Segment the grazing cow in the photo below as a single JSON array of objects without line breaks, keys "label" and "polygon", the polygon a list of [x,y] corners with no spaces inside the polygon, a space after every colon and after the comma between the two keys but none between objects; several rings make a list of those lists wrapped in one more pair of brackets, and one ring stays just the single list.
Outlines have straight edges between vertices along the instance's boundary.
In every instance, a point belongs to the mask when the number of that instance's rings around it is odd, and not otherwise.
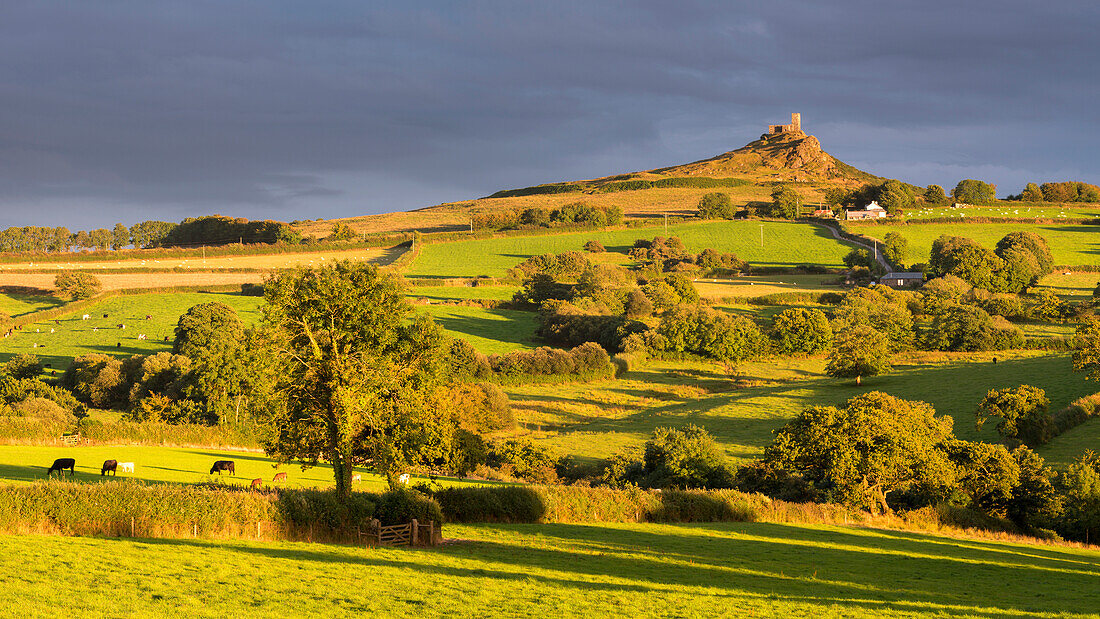
[{"label": "grazing cow", "polygon": [[60,326],[61,322],[62,321],[55,319],[55,324]]},{"label": "grazing cow", "polygon": [[217,472],[220,476],[223,471],[228,471],[231,475],[235,475],[235,465],[234,461],[216,461],[210,470],[210,474]]},{"label": "grazing cow", "polygon": [[101,470],[101,476],[105,475],[109,471],[113,476],[117,474],[117,470],[118,464],[117,460],[111,459],[104,461]]},{"label": "grazing cow", "polygon": [[399,482],[405,485],[408,485],[410,480],[410,474],[406,473],[399,476]]},{"label": "grazing cow", "polygon": [[123,462],[118,464],[118,469],[124,472],[130,473],[134,473],[134,462]]},{"label": "grazing cow", "polygon": [[105,314],[107,313],[103,314],[103,318],[109,318],[109,314]]},{"label": "grazing cow", "polygon": [[121,348],[121,342],[117,342],[116,345],[117,348]]},{"label": "grazing cow", "polygon": [[138,339],[141,340],[145,340],[146,338],[146,334],[139,334]]},{"label": "grazing cow", "polygon": [[285,472],[280,472],[275,475],[273,479],[273,482],[278,482],[283,481],[284,483],[287,479],[287,473]]},{"label": "grazing cow", "polygon": [[146,320],[150,320],[151,319],[151,315],[146,315],[145,318]]},{"label": "grazing cow", "polygon": [[48,363],[46,364],[44,364],[44,368],[52,368],[52,364]]},{"label": "grazing cow", "polygon": [[97,332],[98,331],[98,327],[93,327],[93,332]]},{"label": "grazing cow", "polygon": [[83,314],[82,316],[82,320],[87,320],[90,318],[89,314]]},{"label": "grazing cow", "polygon": [[356,473],[352,475],[352,481],[354,482],[361,481],[361,474]]},{"label": "grazing cow", "polygon": [[66,468],[70,471],[70,477],[72,477],[75,472],[75,459],[71,458],[57,458],[48,470],[47,474],[48,478],[56,470],[61,476]]},{"label": "grazing cow", "polygon": [[251,490],[256,490],[262,487],[263,482],[262,478],[255,478],[251,483]]},{"label": "grazing cow", "polygon": [[165,336],[164,339],[165,342],[169,341],[169,337],[167,336]]}]

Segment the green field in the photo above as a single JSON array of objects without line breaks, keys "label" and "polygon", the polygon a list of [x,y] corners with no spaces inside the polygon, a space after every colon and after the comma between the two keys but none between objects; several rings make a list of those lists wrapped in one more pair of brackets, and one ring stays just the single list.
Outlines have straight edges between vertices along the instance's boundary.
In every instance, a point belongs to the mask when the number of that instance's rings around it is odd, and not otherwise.
[{"label": "green field", "polygon": [[445,525],[443,533],[452,542],[434,549],[372,548],[281,542],[19,536],[0,536],[0,580],[5,586],[5,606],[27,617],[81,616],[310,617],[354,616],[411,617],[747,617],[1095,617],[1100,589],[1100,551],[1057,546],[1039,546],[872,529],[756,523],[716,523],[692,525]]},{"label": "green field", "polygon": [[[197,303],[218,302],[231,306],[247,325],[259,319],[258,308],[263,301],[262,297],[246,296],[236,293],[174,292],[116,296],[58,319],[59,325],[53,319],[27,325],[12,337],[0,340],[0,360],[21,353],[33,353],[60,371],[67,367],[73,357],[93,353],[127,356],[137,354],[150,354],[171,350],[175,327],[180,316]],[[146,334],[146,340],[138,339],[140,334]],[[117,328],[118,324],[126,324],[126,329]],[[82,321],[83,313],[91,317]]]},{"label": "green field", "polygon": [[997,218],[1025,218],[1048,219],[1071,218],[1093,218],[1100,217],[1100,206],[1093,204],[1058,204],[1040,207],[1034,206],[1023,206],[1017,203],[1004,202],[996,206],[972,206],[963,208],[939,207],[928,207],[906,210],[905,219],[914,220],[940,218],[958,218],[963,220],[974,217]]},{"label": "green field", "polygon": [[[95,483],[127,478],[146,482],[192,484],[218,479],[228,484],[249,485],[254,478],[263,478],[265,486],[296,488],[328,488],[334,485],[332,467],[323,465],[304,470],[298,465],[284,465],[276,470],[274,462],[259,452],[130,445],[60,447],[50,446],[0,445],[0,482],[23,484],[45,479],[48,466],[57,458],[73,457],[77,464],[74,479],[81,482]],[[360,467],[362,481],[354,483],[359,490],[380,491],[387,487],[384,479]],[[109,459],[135,464],[133,473],[119,473],[114,477],[100,475],[102,463]],[[214,460],[231,460],[235,462],[235,474],[210,475],[209,470]],[[287,473],[287,481],[274,484],[270,481],[278,470]],[[447,485],[465,485],[472,482],[443,478],[438,478]],[[413,475],[413,483],[420,478]]]},{"label": "green field", "polygon": [[19,316],[56,307],[63,304],[62,300],[52,296],[44,295],[17,293],[0,293],[0,311],[12,317]]},{"label": "green field", "polygon": [[[655,427],[695,423],[708,429],[735,461],[759,457],[776,429],[809,405],[838,405],[860,393],[879,389],[900,398],[930,402],[939,414],[953,416],[955,435],[968,440],[998,441],[994,423],[986,424],[979,433],[974,426],[976,406],[988,390],[1029,384],[1045,389],[1055,411],[1077,398],[1097,391],[1097,385],[1072,372],[1067,354],[987,353],[968,357],[943,353],[916,353],[917,357],[896,361],[895,371],[888,375],[864,379],[863,385],[823,376],[823,358],[791,359],[742,365],[737,372],[742,384],[734,385],[718,364],[686,361],[655,361],[614,381],[555,386],[553,393],[536,386],[507,387],[522,432],[552,447],[557,453],[604,459],[622,448],[639,449]],[[1100,450],[1093,434],[1079,433],[1060,437],[1050,444],[1078,455],[1086,448]]]},{"label": "green field", "polygon": [[451,305],[417,306],[418,311],[424,311],[431,315],[437,323],[453,336],[464,338],[483,354],[504,354],[513,350],[537,347],[539,343],[534,340],[536,325],[536,315],[532,312]]},{"label": "green field", "polygon": [[841,266],[843,257],[851,250],[850,246],[838,241],[823,227],[799,223],[744,221],[722,221],[669,225],[667,234],[662,226],[604,231],[578,232],[532,236],[511,236],[486,239],[424,244],[417,259],[405,274],[411,277],[447,277],[504,276],[507,270],[531,256],[577,250],[589,239],[597,239],[611,252],[627,252],[636,239],[660,236],[679,236],[689,250],[697,252],[707,248],[733,253],[757,266],[791,266],[801,264],[818,264],[833,267]]},{"label": "green field", "polygon": [[1059,295],[1074,301],[1091,300],[1093,291],[1100,282],[1100,273],[1092,272],[1068,272],[1058,271],[1042,278],[1037,286],[1032,288],[1033,292],[1043,289],[1049,289]]},{"label": "green field", "polygon": [[414,299],[419,298],[434,301],[491,300],[511,300],[518,288],[517,286],[425,286],[421,287],[408,287],[407,296]]},{"label": "green field", "polygon": [[1000,223],[959,223],[860,225],[848,225],[849,231],[880,239],[890,232],[897,232],[909,241],[908,263],[927,262],[933,241],[942,234],[972,238],[992,250],[996,242],[1010,232],[1025,230],[1034,232],[1045,238],[1051,249],[1056,265],[1100,265],[1100,227],[1083,225]]},{"label": "green field", "polygon": [[[27,325],[12,337],[0,340],[0,360],[5,360],[16,354],[33,353],[59,372],[65,369],[73,357],[94,353],[124,356],[171,351],[174,339],[174,329],[180,316],[197,303],[218,302],[231,306],[246,324],[258,322],[263,298],[232,293],[190,292],[173,292],[116,296],[59,318],[60,325],[51,319]],[[533,347],[534,317],[533,313],[471,307],[430,305],[416,307],[417,311],[427,311],[452,335],[468,339],[483,353],[503,353],[519,348]],[[483,288],[454,287],[454,291],[488,291],[499,296],[503,287]],[[118,324],[126,324],[126,329],[118,329]],[[90,316],[88,320],[82,320],[83,313]],[[138,339],[144,333],[147,339]]]}]

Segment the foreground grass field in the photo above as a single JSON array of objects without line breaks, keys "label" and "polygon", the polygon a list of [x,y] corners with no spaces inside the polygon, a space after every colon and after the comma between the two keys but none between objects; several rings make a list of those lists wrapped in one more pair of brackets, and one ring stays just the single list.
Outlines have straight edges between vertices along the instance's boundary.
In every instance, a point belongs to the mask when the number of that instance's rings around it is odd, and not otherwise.
[{"label": "foreground grass field", "polygon": [[679,236],[689,250],[697,252],[707,248],[733,253],[756,266],[792,266],[800,264],[816,264],[834,267],[842,266],[842,259],[851,250],[850,246],[835,240],[825,228],[801,223],[744,221],[725,221],[669,225],[667,235],[663,226],[602,231],[562,233],[533,236],[513,236],[441,243],[425,243],[418,257],[406,274],[415,277],[475,277],[481,275],[503,277],[508,269],[534,255],[579,250],[588,239],[597,239],[610,251],[627,252],[636,239],[660,236]]},{"label": "foreground grass field", "polygon": [[1100,554],[1097,550],[970,540],[884,530],[749,523],[691,525],[446,525],[443,534],[455,541],[440,548],[418,550],[275,542],[0,536],[0,579],[5,589],[5,605],[25,616],[176,616],[324,617],[339,616],[604,617],[842,617],[1094,617],[1100,588]]},{"label": "foreground grass field", "polygon": [[[738,368],[735,383],[718,364],[692,361],[656,361],[612,381],[556,386],[552,392],[537,386],[507,387],[522,431],[552,447],[556,452],[590,458],[605,458],[622,449],[640,449],[654,428],[692,423],[706,427],[737,462],[759,457],[776,429],[811,404],[838,405],[858,394],[878,389],[904,399],[928,401],[939,414],[953,416],[955,435],[968,440],[998,441],[994,423],[986,424],[981,431],[975,430],[975,408],[988,390],[1030,384],[1045,389],[1053,410],[1060,410],[1072,400],[1096,391],[1098,386],[1071,372],[1068,356],[1027,353],[997,353],[999,363],[992,363],[993,354],[964,355],[940,353],[920,353],[908,359],[897,360],[892,374],[864,379],[863,385],[823,376],[823,358],[785,359],[778,362],[747,363]],[[1058,438],[1048,446],[1076,455],[1089,448],[1100,450],[1095,433],[1079,431]],[[1100,424],[1096,419],[1084,427]]]},{"label": "foreground grass field", "polygon": [[909,241],[909,254],[906,262],[914,263],[927,262],[933,241],[942,234],[972,238],[992,250],[998,240],[1010,232],[1023,230],[1032,231],[1044,237],[1050,246],[1056,265],[1100,265],[1100,230],[1095,226],[1063,224],[981,223],[968,223],[961,221],[957,223],[863,225],[848,225],[850,231],[882,240],[890,232],[897,232]]}]

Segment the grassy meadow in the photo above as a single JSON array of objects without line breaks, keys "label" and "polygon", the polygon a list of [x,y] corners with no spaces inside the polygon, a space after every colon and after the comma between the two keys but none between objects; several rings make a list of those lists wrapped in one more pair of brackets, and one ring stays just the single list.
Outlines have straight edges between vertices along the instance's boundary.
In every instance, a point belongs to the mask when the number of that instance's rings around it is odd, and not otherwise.
[{"label": "grassy meadow", "polygon": [[[56,458],[71,457],[76,460],[75,475],[70,479],[85,483],[99,483],[128,479],[151,483],[194,484],[217,480],[230,485],[248,486],[254,478],[263,478],[265,487],[294,488],[329,488],[334,486],[332,468],[326,464],[303,470],[299,465],[286,465],[276,468],[275,463],[261,452],[141,445],[50,446],[27,445],[0,445],[0,483],[26,484],[45,479],[47,469]],[[367,491],[384,491],[387,486],[384,478],[360,468],[362,481],[354,483],[357,489]],[[108,459],[135,463],[133,474],[120,472],[115,476],[100,476],[101,464]],[[208,474],[214,460],[231,460],[235,462],[235,474]],[[490,482],[477,482],[445,478],[436,478],[445,485],[465,485]],[[275,472],[287,472],[287,482],[272,483]],[[412,483],[416,483],[421,477],[413,476]],[[70,480],[67,470],[64,479]]]},{"label": "grassy meadow", "polygon": [[[694,424],[706,427],[735,461],[759,458],[775,430],[810,405],[840,405],[853,396],[877,389],[898,397],[931,403],[939,414],[953,417],[955,435],[968,440],[998,441],[994,422],[976,431],[974,410],[988,390],[1029,384],[1045,389],[1053,410],[1059,410],[1078,397],[1098,391],[1098,386],[1071,372],[1068,354],[1000,353],[963,355],[948,353],[916,353],[896,360],[893,373],[864,379],[861,385],[823,375],[824,358],[816,357],[742,364],[731,379],[720,364],[700,361],[654,361],[615,380],[556,386],[552,392],[536,386],[507,387],[521,432],[561,453],[587,458],[605,458],[622,449],[640,449],[655,427]],[[1087,448],[1100,450],[1093,431],[1083,430],[1057,438],[1050,446],[1078,455]],[[1095,419],[1081,428],[1100,425]]]},{"label": "grassy meadow", "polygon": [[[22,353],[33,353],[60,371],[67,367],[73,357],[93,353],[117,355],[151,354],[171,350],[175,327],[180,316],[194,305],[209,302],[220,302],[232,307],[247,325],[258,320],[262,297],[246,296],[236,293],[192,292],[172,292],[125,295],[108,298],[90,307],[56,319],[52,319],[26,325],[11,337],[0,340],[0,360]],[[80,318],[86,313],[91,317],[87,321]],[[119,324],[127,325],[125,329],[117,328]],[[142,333],[147,339],[138,339]]]},{"label": "grassy meadow", "polygon": [[756,266],[792,266],[800,264],[817,264],[839,268],[850,247],[846,244],[835,240],[826,228],[798,223],[746,221],[720,221],[669,225],[667,235],[663,226],[528,236],[504,236],[495,238],[424,244],[417,259],[405,274],[412,277],[449,277],[504,276],[507,270],[531,256],[575,250],[579,251],[587,240],[596,239],[611,252],[626,253],[636,239],[660,236],[679,236],[689,250],[697,252],[707,248],[733,253]]},{"label": "grassy meadow", "polygon": [[0,311],[11,317],[15,317],[60,306],[65,301],[48,294],[30,294],[22,292],[15,292],[10,290],[0,292]]},{"label": "grassy meadow", "polygon": [[1025,230],[1034,232],[1044,237],[1050,246],[1056,265],[1100,265],[1100,230],[1097,226],[1064,224],[980,223],[960,223],[848,225],[850,231],[882,240],[890,232],[897,232],[909,241],[909,253],[907,261],[912,263],[927,262],[933,241],[942,234],[972,238],[992,250],[996,242],[1010,232]]},{"label": "grassy meadow", "polygon": [[1095,617],[1100,585],[1100,552],[1091,549],[950,538],[929,534],[843,527],[753,523],[716,523],[688,525],[446,525],[443,532],[449,543],[433,549],[369,548],[284,542],[22,536],[0,536],[0,580],[5,586],[5,604],[26,616],[177,616],[328,617],[335,615],[523,617],[542,616],[701,617]]},{"label": "grassy meadow", "polygon": [[971,206],[962,208],[940,207],[925,207],[907,210],[904,217],[908,220],[917,220],[937,218],[954,218],[963,219],[976,217],[993,218],[1024,218],[1047,219],[1072,218],[1093,218],[1100,217],[1100,205],[1075,203],[1055,204],[1041,206],[1028,206],[1006,201],[993,206]]},{"label": "grassy meadow", "polygon": [[484,354],[504,354],[513,350],[531,348],[543,345],[534,338],[536,326],[536,315],[532,312],[453,305],[427,305],[417,307],[417,311],[424,311],[433,317],[437,323],[453,336],[460,337],[468,341],[478,350]]}]

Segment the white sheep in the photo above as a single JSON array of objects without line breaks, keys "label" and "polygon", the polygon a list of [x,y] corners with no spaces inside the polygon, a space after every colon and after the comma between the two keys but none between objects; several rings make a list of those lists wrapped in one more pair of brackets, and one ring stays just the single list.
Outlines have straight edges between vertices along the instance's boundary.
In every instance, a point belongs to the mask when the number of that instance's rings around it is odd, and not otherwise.
[{"label": "white sheep", "polygon": [[83,314],[82,319],[83,320],[88,320],[90,317],[90,315],[88,314]]},{"label": "white sheep", "polygon": [[355,482],[361,481],[361,474],[356,473],[352,475],[352,481]]}]

